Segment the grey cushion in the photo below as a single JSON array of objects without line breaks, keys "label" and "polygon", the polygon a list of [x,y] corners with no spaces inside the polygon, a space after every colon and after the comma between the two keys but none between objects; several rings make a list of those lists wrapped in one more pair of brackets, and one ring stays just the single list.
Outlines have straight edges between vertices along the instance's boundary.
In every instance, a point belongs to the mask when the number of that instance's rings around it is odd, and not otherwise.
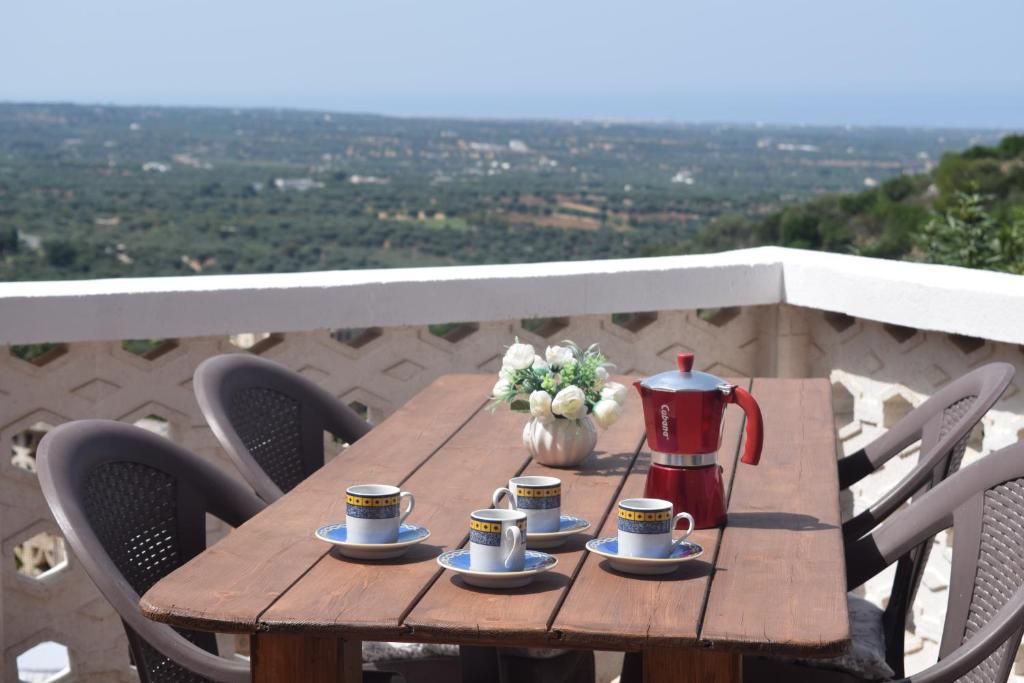
[{"label": "grey cushion", "polygon": [[530,659],[552,659],[563,655],[569,650],[550,648],[506,648],[502,650],[513,655]]},{"label": "grey cushion", "polygon": [[458,656],[459,652],[457,645],[439,644],[423,644],[392,642],[380,642],[364,641],[362,647],[363,661],[368,663],[388,661],[422,659],[430,657],[449,656]]},{"label": "grey cushion", "polygon": [[885,646],[882,620],[883,610],[872,603],[851,593],[848,597],[848,606],[850,622],[851,644],[850,650],[844,655],[836,658],[799,660],[801,664],[812,667],[836,670],[852,674],[865,680],[876,681],[891,680],[895,673],[885,660]]}]

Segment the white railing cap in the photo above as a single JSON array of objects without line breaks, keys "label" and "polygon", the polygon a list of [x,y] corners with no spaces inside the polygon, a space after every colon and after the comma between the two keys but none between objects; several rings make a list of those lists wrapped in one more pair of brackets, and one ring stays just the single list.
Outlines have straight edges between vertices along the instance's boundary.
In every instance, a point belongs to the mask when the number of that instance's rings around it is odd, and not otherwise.
[{"label": "white railing cap", "polygon": [[387,326],[788,303],[929,330],[938,330],[1015,343],[1024,342],[1024,276],[773,247],[765,247],[702,255],[593,261],[299,273],[3,283],[0,288],[0,344],[218,335],[245,332],[282,332],[328,328]]}]

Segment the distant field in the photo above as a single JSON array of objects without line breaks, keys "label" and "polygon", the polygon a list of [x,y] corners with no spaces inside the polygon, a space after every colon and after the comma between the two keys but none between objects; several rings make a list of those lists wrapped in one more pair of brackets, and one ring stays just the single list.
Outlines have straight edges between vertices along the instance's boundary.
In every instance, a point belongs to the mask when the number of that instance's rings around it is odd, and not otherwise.
[{"label": "distant field", "polygon": [[602,221],[596,218],[575,215],[563,213],[555,213],[548,215],[526,214],[513,212],[506,215],[509,224],[526,224],[541,227],[548,227],[572,230],[596,230],[602,227]]},{"label": "distant field", "polygon": [[875,186],[896,175],[929,171],[946,151],[997,141],[1001,131],[628,124],[624,123],[405,119],[317,112],[0,104],[0,279],[13,280],[282,271],[626,257],[686,249],[697,232],[719,216],[757,217],[811,198]]}]

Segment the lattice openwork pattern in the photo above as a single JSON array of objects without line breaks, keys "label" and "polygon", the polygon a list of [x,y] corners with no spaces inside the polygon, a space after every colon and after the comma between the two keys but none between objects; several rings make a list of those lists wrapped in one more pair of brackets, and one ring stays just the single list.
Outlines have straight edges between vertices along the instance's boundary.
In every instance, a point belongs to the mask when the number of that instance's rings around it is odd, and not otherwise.
[{"label": "lattice openwork pattern", "polygon": [[[1024,479],[1018,479],[996,486],[985,493],[982,534],[977,571],[964,639],[968,640],[984,627],[1004,604],[1024,585],[1024,519],[1021,514],[1024,509]],[[969,683],[994,683],[1007,658],[1014,659],[1017,643],[1011,640],[998,649],[981,664],[960,680]]]},{"label": "lattice openwork pattern", "polygon": [[271,389],[259,387],[241,389],[231,397],[228,411],[233,426],[254,459],[281,490],[287,492],[300,483],[307,475],[302,461],[301,406],[295,399]]}]

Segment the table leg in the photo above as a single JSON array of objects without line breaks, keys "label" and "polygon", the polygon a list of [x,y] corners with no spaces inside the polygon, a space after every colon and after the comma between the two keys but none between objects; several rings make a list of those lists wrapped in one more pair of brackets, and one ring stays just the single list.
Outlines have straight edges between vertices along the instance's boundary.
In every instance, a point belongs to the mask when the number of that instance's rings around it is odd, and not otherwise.
[{"label": "table leg", "polygon": [[330,637],[320,637],[300,635],[259,633],[251,636],[252,683],[292,683],[299,681],[306,683],[360,683],[362,679],[361,652],[361,642]]},{"label": "table leg", "polygon": [[742,683],[742,654],[704,649],[676,648],[650,648],[643,651],[643,683]]}]

